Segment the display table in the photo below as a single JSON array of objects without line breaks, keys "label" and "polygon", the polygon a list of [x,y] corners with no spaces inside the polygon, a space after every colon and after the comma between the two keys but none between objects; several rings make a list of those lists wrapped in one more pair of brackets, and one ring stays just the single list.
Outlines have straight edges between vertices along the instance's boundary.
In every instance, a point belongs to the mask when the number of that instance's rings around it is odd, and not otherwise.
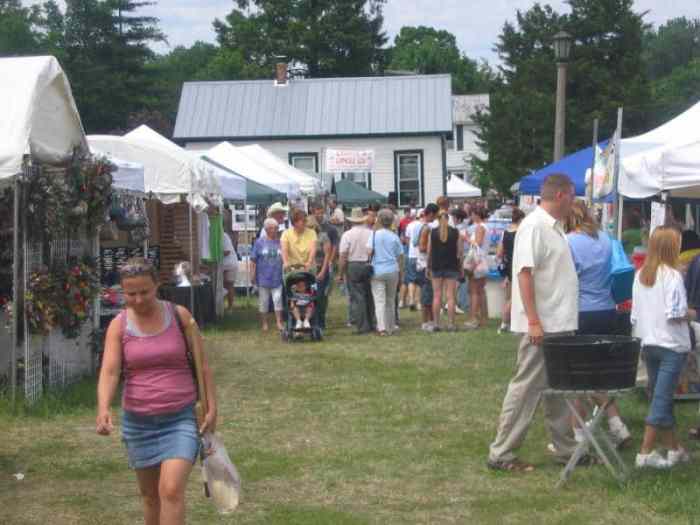
[{"label": "display table", "polygon": [[[215,305],[215,298],[211,284],[210,283],[194,286],[194,311],[192,313],[197,323],[201,327],[216,320]],[[159,295],[161,299],[166,300],[185,307],[190,311],[190,287],[178,287],[170,285],[162,285],[159,289]]]}]

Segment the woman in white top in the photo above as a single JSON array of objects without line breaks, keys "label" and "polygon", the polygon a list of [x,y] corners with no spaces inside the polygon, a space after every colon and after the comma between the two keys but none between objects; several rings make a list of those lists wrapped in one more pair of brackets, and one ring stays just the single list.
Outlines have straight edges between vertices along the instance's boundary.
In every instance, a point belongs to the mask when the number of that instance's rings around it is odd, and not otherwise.
[{"label": "woman in white top", "polygon": [[[482,326],[486,323],[488,317],[488,313],[485,289],[486,281],[486,276],[480,276],[470,275],[469,280],[471,319],[465,323],[465,327],[469,329],[476,329]],[[477,246],[480,250],[481,256],[485,258],[488,254],[489,242],[487,232],[487,228],[483,221],[488,215],[488,211],[484,208],[473,208],[471,216],[472,220],[472,230],[470,240],[472,246]]]},{"label": "woman in white top", "polygon": [[[633,305],[631,315],[633,334],[641,339],[643,356],[646,363],[652,396],[640,452],[636,458],[636,467],[668,468],[680,462],[689,462],[689,455],[680,444],[674,432],[673,399],[680,375],[690,349],[688,317],[695,318],[695,312],[688,309],[683,277],[677,268],[681,242],[680,232],[670,227],[657,227],[649,240],[647,257],[643,266],[636,276],[633,288]],[[667,458],[663,458],[654,448],[658,437],[669,451]]]}]

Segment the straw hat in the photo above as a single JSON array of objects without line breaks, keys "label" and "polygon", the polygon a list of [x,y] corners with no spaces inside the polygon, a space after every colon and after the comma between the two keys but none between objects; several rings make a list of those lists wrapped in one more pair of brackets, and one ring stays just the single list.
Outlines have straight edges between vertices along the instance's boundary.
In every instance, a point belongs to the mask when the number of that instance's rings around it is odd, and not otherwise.
[{"label": "straw hat", "polygon": [[288,210],[288,208],[284,206],[281,202],[275,202],[269,207],[267,212],[267,216],[270,217],[275,213],[280,212],[284,212],[285,214]]},{"label": "straw hat", "polygon": [[350,222],[355,223],[362,223],[366,222],[366,217],[360,207],[352,208],[350,216],[345,218]]}]

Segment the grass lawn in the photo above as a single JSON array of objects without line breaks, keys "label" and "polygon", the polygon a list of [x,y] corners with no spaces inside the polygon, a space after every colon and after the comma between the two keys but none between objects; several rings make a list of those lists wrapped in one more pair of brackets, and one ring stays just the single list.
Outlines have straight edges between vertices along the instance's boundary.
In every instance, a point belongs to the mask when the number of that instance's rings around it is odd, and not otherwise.
[{"label": "grass lawn", "polygon": [[[485,465],[488,444],[493,437],[503,395],[514,365],[516,338],[496,335],[495,328],[474,332],[424,334],[417,330],[418,314],[405,311],[401,335],[388,338],[353,335],[344,325],[344,309],[339,298],[333,301],[329,336],[321,343],[282,344],[274,333],[260,334],[254,309],[239,306],[225,323],[207,332],[207,344],[215,371],[220,405],[220,430],[243,479],[242,504],[235,514],[221,518],[201,495],[198,466],[190,481],[188,497],[188,523],[285,524],[314,525],[464,523],[590,524],[698,523],[696,479],[700,473],[700,461],[668,472],[637,472],[624,488],[618,487],[603,466],[577,469],[565,489],[553,489],[561,467],[548,460],[541,413],[532,428],[521,455],[538,466],[534,474],[493,474]],[[138,524],[141,514],[134,474],[128,470],[118,431],[108,439],[94,434],[95,382],[87,381],[56,397],[49,397],[30,411],[13,410],[0,398],[0,522],[4,524]],[[633,394],[621,400],[622,411],[636,438],[633,448],[624,453],[631,465],[641,432],[647,403]],[[682,433],[696,420],[697,403],[684,403],[677,406]],[[26,474],[23,481],[14,480],[16,471]]]}]

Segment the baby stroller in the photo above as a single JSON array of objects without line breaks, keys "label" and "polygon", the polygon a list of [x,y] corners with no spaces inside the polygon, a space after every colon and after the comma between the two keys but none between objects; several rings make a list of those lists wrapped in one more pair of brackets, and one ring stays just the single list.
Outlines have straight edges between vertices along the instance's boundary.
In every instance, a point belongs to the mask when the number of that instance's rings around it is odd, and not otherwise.
[{"label": "baby stroller", "polygon": [[[288,275],[285,279],[284,286],[285,303],[284,303],[286,322],[281,334],[283,341],[289,341],[303,339],[305,335],[310,335],[312,340],[317,341],[322,340],[322,331],[318,324],[316,309],[317,305],[317,286],[315,276],[311,273],[303,271],[298,271]],[[306,317],[307,309],[312,307],[313,311],[307,323],[298,323],[293,314],[295,303],[301,316]],[[298,293],[297,288],[305,288],[305,293]]]}]

